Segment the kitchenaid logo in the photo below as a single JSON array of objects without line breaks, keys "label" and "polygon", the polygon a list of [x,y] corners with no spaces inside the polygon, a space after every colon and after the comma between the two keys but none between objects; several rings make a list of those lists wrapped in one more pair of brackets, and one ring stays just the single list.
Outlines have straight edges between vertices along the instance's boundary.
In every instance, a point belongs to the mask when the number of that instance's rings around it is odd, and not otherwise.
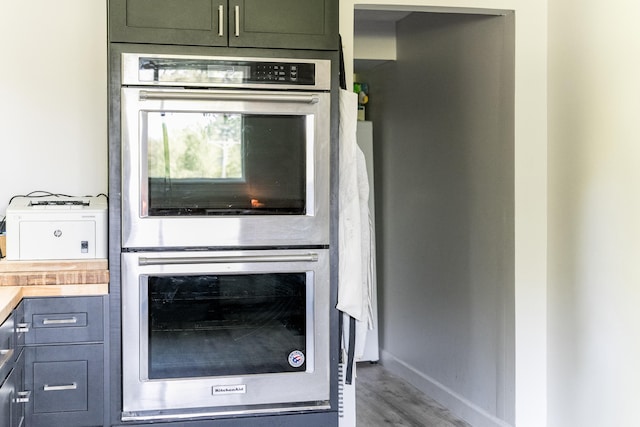
[{"label": "kitchenaid logo", "polygon": [[212,395],[235,394],[242,394],[246,393],[246,385],[243,384],[239,385],[230,385],[212,386]]}]

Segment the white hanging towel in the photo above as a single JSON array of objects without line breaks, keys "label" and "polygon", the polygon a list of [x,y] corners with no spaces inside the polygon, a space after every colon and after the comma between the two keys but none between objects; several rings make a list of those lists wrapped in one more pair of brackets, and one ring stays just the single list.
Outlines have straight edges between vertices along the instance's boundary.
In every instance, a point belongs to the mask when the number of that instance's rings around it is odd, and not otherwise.
[{"label": "white hanging towel", "polygon": [[[357,115],[357,94],[344,90],[340,90],[339,189],[339,266],[338,309],[369,326],[372,322],[372,310],[370,289],[371,283],[370,267],[371,263],[371,234],[369,209],[368,205],[369,189],[365,158],[356,141]],[[356,348],[363,347],[358,343],[364,339],[363,334],[356,334]]]}]

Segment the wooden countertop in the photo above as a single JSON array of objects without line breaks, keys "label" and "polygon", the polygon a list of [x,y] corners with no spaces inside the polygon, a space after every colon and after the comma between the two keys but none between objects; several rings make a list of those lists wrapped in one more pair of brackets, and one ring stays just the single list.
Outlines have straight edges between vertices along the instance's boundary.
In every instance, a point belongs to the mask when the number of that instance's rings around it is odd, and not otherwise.
[{"label": "wooden countertop", "polygon": [[84,295],[107,295],[109,290],[109,275],[107,259],[93,260],[17,261],[0,260],[0,322],[4,321],[23,297],[63,296]]},{"label": "wooden countertop", "polygon": [[108,264],[106,258],[96,260],[61,260],[29,261],[10,261],[4,260],[0,261],[0,286],[23,286],[46,285],[90,284],[109,283],[109,277]]}]

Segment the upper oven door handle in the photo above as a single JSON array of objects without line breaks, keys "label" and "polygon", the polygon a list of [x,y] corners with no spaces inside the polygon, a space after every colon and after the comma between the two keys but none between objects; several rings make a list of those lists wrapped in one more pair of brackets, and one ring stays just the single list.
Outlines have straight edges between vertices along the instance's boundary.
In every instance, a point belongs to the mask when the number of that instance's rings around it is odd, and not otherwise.
[{"label": "upper oven door handle", "polygon": [[271,102],[285,102],[309,104],[314,104],[319,102],[318,94],[280,93],[250,92],[208,91],[197,91],[193,90],[187,91],[160,91],[140,90],[139,95],[140,101],[152,100],[205,101],[248,101]]},{"label": "upper oven door handle", "polygon": [[295,254],[287,255],[283,254],[275,255],[231,255],[209,256],[173,257],[142,257],[138,258],[138,262],[139,266],[163,265],[181,265],[204,264],[239,263],[279,262],[318,262],[318,253],[308,253]]}]

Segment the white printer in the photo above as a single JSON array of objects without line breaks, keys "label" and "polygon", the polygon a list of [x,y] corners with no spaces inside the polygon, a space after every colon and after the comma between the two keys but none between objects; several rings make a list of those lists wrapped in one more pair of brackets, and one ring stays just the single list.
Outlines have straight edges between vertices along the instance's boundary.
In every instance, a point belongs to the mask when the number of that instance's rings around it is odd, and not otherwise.
[{"label": "white printer", "polygon": [[107,258],[107,201],[105,197],[58,197],[52,196],[35,198],[19,197],[12,199],[6,211],[6,235],[7,241],[6,260],[49,260],[72,259],[92,259]]}]

